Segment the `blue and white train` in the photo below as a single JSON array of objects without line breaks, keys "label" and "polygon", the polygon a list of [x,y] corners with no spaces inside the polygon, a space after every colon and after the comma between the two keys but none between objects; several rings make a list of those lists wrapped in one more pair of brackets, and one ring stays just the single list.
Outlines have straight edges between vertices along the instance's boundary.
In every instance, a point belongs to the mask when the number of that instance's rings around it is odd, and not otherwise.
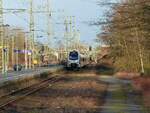
[{"label": "blue and white train", "polygon": [[74,69],[78,69],[83,67],[87,65],[88,63],[88,57],[84,56],[86,55],[80,54],[80,52],[76,50],[72,50],[74,51],[70,51],[68,55],[67,62],[67,68]]}]

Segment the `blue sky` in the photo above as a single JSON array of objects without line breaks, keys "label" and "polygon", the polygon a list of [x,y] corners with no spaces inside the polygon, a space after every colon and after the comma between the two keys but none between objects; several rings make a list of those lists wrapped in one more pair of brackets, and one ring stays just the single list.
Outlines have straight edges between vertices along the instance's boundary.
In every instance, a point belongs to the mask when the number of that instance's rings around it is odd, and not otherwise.
[{"label": "blue sky", "polygon": [[[77,27],[80,31],[81,35],[81,41],[84,42],[89,43],[87,44],[91,45],[95,44],[96,33],[97,35],[101,30],[100,31],[100,26],[90,26],[87,24],[83,22],[87,21],[85,22],[95,21],[99,19],[100,18],[104,18],[104,16],[106,12],[108,9],[108,7],[104,6],[98,6],[95,2],[99,0],[51,0],[51,5],[50,3],[53,12],[52,15],[52,28],[55,34],[55,38],[56,37],[62,38],[63,36],[64,30],[64,26],[62,25],[58,25],[55,23],[63,23],[64,21],[63,19],[64,15],[67,16],[74,16],[76,17],[76,21]],[[29,15],[26,13],[22,13],[16,14],[6,13],[4,17],[5,21],[5,23],[9,24],[12,26],[18,26],[22,27],[26,31],[28,31],[29,23]],[[4,0],[4,7],[7,8],[29,8],[28,0]],[[42,14],[35,14],[35,19],[36,29],[39,29],[46,30],[46,16]],[[43,1],[45,0],[34,0],[34,8],[43,10],[46,2]],[[40,32],[36,34],[39,35],[43,35],[43,36],[45,35]],[[102,0],[104,1],[106,0]]]},{"label": "blue sky", "polygon": [[[52,4],[54,4],[53,7],[54,10],[57,6],[57,8],[64,9],[65,16],[66,15],[70,16],[74,16],[76,17],[76,21],[77,27],[80,31],[81,35],[81,41],[84,42],[82,41],[89,43],[89,44],[94,43],[94,38],[95,40],[96,35],[99,31],[99,27],[91,26],[90,26],[87,24],[83,22],[88,21],[86,22],[96,20],[100,17],[102,17],[104,8],[101,8],[95,3],[88,2],[84,0],[61,0],[61,3],[60,0],[53,0]],[[58,14],[56,13],[56,14],[53,15],[60,16],[60,14]]]}]

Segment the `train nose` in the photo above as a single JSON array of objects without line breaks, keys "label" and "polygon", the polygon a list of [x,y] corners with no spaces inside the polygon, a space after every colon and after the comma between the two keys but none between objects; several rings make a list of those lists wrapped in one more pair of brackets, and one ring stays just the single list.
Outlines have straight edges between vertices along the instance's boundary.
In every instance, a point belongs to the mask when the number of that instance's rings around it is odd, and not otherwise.
[{"label": "train nose", "polygon": [[71,63],[71,67],[73,68],[77,68],[78,66],[79,65],[75,63]]}]

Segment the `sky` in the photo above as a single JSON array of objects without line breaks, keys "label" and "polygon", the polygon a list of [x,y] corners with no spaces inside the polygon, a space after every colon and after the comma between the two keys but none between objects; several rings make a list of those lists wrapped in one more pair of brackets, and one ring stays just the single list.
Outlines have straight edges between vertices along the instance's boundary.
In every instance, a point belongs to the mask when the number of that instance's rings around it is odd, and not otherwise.
[{"label": "sky", "polygon": [[[81,38],[81,42],[85,42],[89,44],[95,44],[96,33],[97,34],[98,34],[100,30],[100,28],[96,26],[89,26],[88,22],[98,20],[99,17],[103,17],[105,11],[105,7],[101,7],[101,8],[94,2],[92,2],[84,0],[53,0],[52,3],[53,4],[54,4],[52,8],[55,9],[64,9],[64,15],[73,16],[75,16],[76,20],[76,26],[78,30],[79,28]],[[61,18],[60,14],[55,13],[56,17]],[[58,27],[60,26],[56,26],[56,28]]]},{"label": "sky", "polygon": [[[52,15],[51,28],[54,34],[52,37],[56,37],[62,39],[64,35],[64,28],[63,24],[56,24],[59,23],[63,23],[64,21],[64,16],[75,16],[76,20],[76,26],[79,31],[80,31],[81,41],[82,42],[86,43],[89,45],[94,45],[96,44],[95,40],[98,33],[101,32],[101,26],[90,26],[88,23],[88,22],[100,20],[98,19],[103,18],[105,17],[105,13],[109,10],[109,7],[107,6],[98,6],[96,1],[101,1],[99,0],[50,0],[50,4],[52,11]],[[4,22],[5,24],[9,24],[11,26],[18,26],[22,28],[26,31],[29,31],[29,14],[26,12],[22,13],[14,13],[16,14],[9,13],[5,13],[4,16]],[[29,5],[28,1],[30,0],[15,0],[15,3],[14,0],[4,0],[4,9],[15,8],[19,9],[17,8],[29,9]],[[47,25],[46,15],[42,14],[36,14],[34,15],[35,21],[35,26],[37,30],[42,30],[46,31]],[[45,1],[44,3],[44,0],[34,0],[34,10],[45,10],[46,0]],[[44,37],[46,37],[45,33],[43,32],[37,32],[36,35],[37,38],[40,34],[41,35]],[[106,0],[101,0],[104,1]],[[110,1],[112,0],[107,0]]]}]

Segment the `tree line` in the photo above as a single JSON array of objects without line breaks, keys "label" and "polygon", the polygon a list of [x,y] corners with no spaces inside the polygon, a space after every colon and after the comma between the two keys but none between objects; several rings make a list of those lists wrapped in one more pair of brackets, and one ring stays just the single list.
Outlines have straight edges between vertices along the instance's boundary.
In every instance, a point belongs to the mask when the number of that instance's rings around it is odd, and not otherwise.
[{"label": "tree line", "polygon": [[114,64],[117,68],[119,70],[133,71],[137,72],[146,73],[150,73],[150,0],[125,0],[118,4],[113,6],[111,13],[108,13],[107,18],[107,23],[103,25],[103,31],[102,33],[98,35],[99,40],[105,44],[110,46],[111,52],[109,56],[114,60]]}]

